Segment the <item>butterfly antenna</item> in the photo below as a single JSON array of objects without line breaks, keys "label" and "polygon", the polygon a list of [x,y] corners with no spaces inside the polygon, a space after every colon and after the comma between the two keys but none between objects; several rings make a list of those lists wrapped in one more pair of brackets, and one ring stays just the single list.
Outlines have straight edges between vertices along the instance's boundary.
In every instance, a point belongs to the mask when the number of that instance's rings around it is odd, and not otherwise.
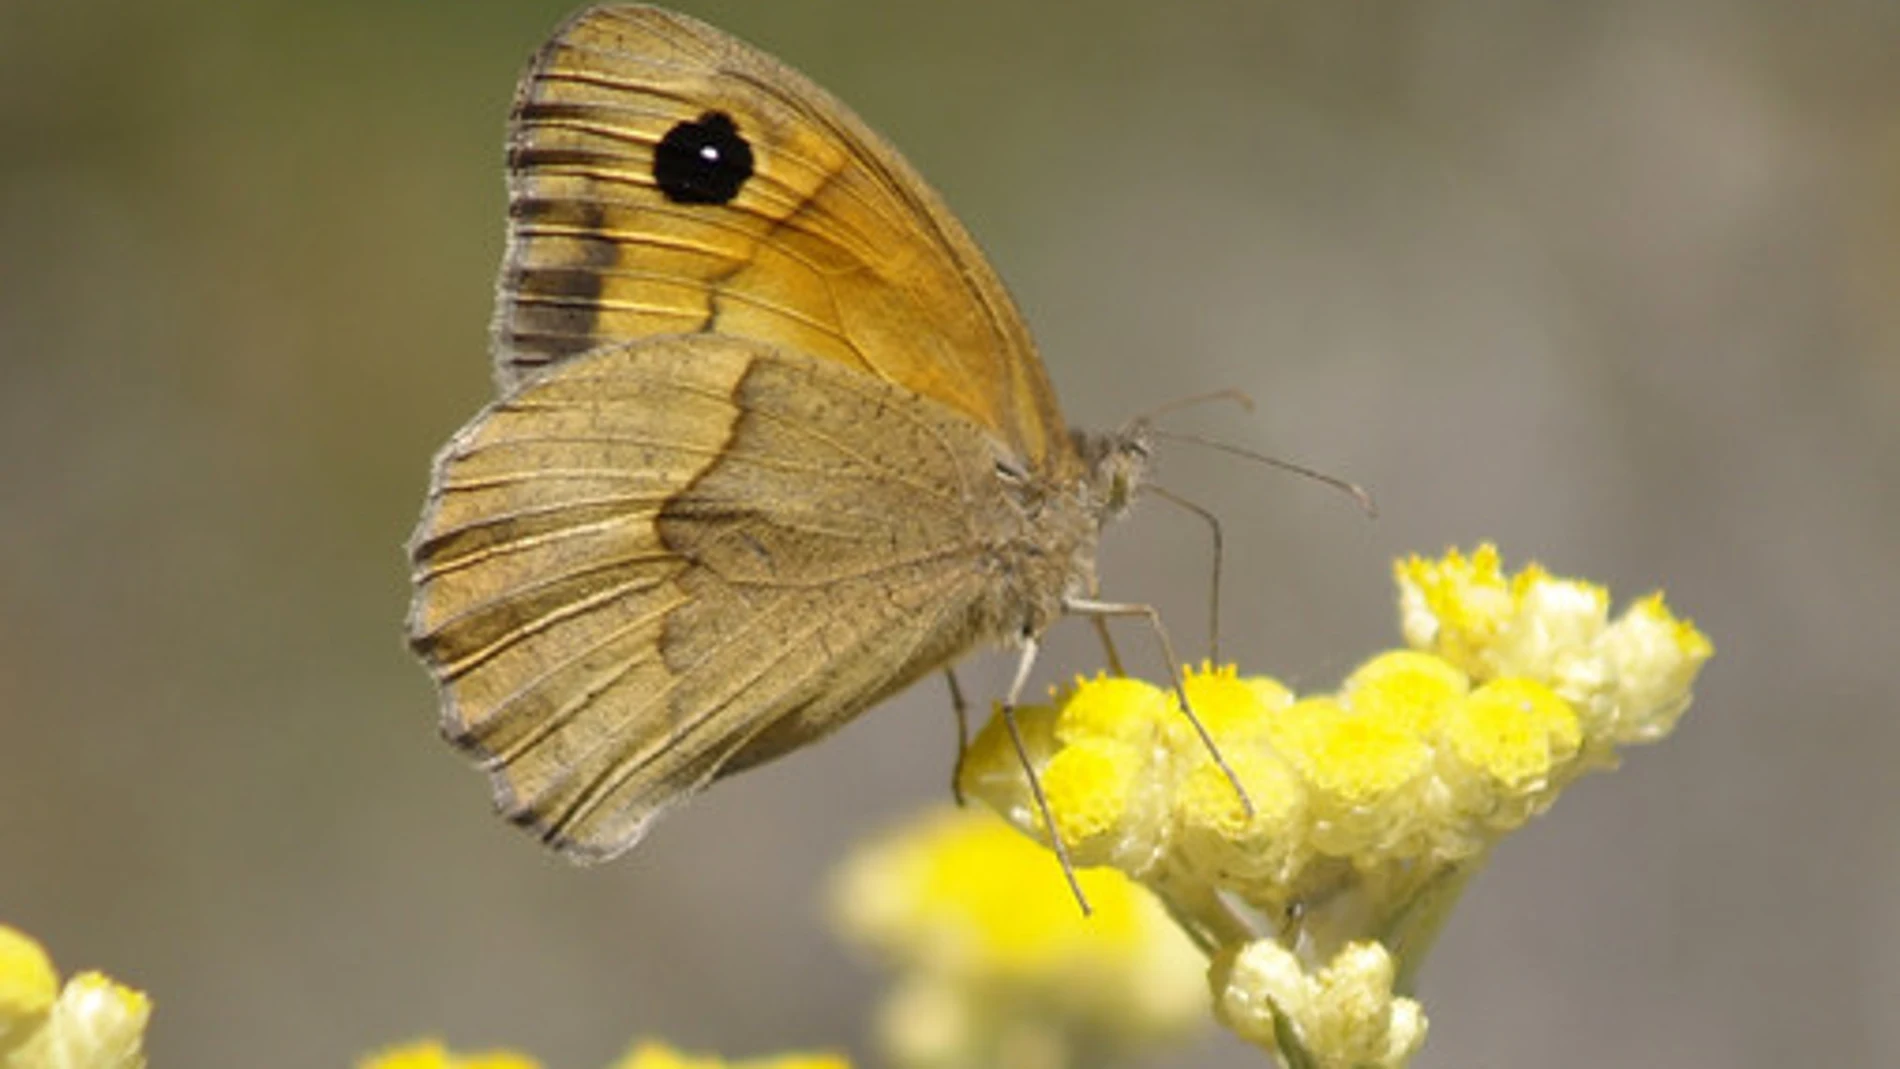
[{"label": "butterfly antenna", "polygon": [[1142,485],[1142,492],[1150,493],[1200,518],[1208,525],[1212,540],[1211,585],[1209,599],[1209,639],[1210,661],[1217,665],[1221,662],[1220,643],[1221,597],[1224,550],[1223,530],[1219,518],[1209,509],[1153,483]]},{"label": "butterfly antenna", "polygon": [[1376,519],[1378,515],[1377,505],[1371,493],[1358,484],[1304,465],[1261,453],[1228,443],[1191,434],[1154,430],[1153,434],[1158,439],[1194,445],[1246,459],[1313,480],[1345,493],[1354,499],[1368,519]]},{"label": "butterfly antenna", "polygon": [[1204,404],[1219,402],[1233,402],[1250,414],[1256,405],[1250,395],[1236,388],[1227,388],[1219,390],[1170,400],[1137,415],[1131,420],[1130,424],[1150,424],[1160,417],[1184,409]]}]

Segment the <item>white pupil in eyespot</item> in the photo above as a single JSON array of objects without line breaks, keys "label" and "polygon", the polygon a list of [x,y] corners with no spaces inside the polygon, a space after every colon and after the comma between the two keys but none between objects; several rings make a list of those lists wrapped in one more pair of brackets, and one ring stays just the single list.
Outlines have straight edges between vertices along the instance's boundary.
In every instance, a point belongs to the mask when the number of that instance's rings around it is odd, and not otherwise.
[{"label": "white pupil in eyespot", "polygon": [[701,159],[709,163],[717,163],[720,158],[720,151],[715,145],[705,145],[700,148],[698,153]]}]

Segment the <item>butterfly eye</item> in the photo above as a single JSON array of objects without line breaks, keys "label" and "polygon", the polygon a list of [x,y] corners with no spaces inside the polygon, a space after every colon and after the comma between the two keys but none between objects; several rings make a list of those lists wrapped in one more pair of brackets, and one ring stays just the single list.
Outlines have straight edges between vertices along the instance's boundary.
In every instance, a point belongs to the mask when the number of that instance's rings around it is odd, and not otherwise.
[{"label": "butterfly eye", "polygon": [[701,204],[724,204],[730,202],[753,173],[754,157],[750,144],[739,132],[729,114],[710,110],[695,120],[680,122],[670,129],[655,148],[652,175],[661,192],[674,203]]}]

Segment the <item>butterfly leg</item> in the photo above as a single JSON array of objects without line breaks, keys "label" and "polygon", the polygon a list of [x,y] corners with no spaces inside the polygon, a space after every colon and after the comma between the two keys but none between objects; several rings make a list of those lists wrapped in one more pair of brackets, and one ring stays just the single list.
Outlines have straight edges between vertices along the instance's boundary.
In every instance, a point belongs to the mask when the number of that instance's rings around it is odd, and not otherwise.
[{"label": "butterfly leg", "polygon": [[960,809],[968,803],[960,783],[968,751],[968,703],[952,668],[946,667],[945,672],[957,725],[957,747],[951,785],[954,801]]},{"label": "butterfly leg", "polygon": [[1222,527],[1219,517],[1207,508],[1154,484],[1147,484],[1142,490],[1164,500],[1201,519],[1207,525],[1211,535],[1212,549],[1209,600],[1209,661],[1216,665],[1221,664],[1220,639],[1222,575],[1224,556],[1224,540]]},{"label": "butterfly leg", "polygon": [[1182,667],[1157,611],[1152,605],[1104,602],[1087,599],[1070,599],[1063,604],[1066,611],[1103,620],[1109,617],[1141,617],[1146,620],[1156,636],[1169,669],[1171,682],[1178,695],[1182,709],[1212,759],[1233,787],[1247,816],[1251,818],[1255,814],[1251,798],[1200,719],[1193,710],[1186,694]]},{"label": "butterfly leg", "polygon": [[1126,673],[1109,629],[1106,616],[1098,615],[1090,617],[1103,648],[1110,674],[1117,677],[1124,677]]},{"label": "butterfly leg", "polygon": [[1027,778],[1034,801],[1069,886],[1084,916],[1090,915],[1092,910],[1080,884],[1066,846],[1057,827],[1038,776],[1032,764],[1014,714],[1039,650],[1039,643],[1033,638],[1026,638],[1013,679],[1001,710],[1001,714]]}]

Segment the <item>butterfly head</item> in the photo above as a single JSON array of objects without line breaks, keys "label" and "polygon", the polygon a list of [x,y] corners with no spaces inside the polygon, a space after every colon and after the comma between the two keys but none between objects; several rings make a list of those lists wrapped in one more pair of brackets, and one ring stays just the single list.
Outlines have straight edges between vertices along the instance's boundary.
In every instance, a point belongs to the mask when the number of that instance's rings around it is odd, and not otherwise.
[{"label": "butterfly head", "polygon": [[1118,519],[1131,508],[1145,476],[1152,454],[1152,434],[1146,420],[1137,420],[1112,433],[1073,432],[1077,449],[1089,473],[1087,482],[1091,509],[1101,524]]}]

